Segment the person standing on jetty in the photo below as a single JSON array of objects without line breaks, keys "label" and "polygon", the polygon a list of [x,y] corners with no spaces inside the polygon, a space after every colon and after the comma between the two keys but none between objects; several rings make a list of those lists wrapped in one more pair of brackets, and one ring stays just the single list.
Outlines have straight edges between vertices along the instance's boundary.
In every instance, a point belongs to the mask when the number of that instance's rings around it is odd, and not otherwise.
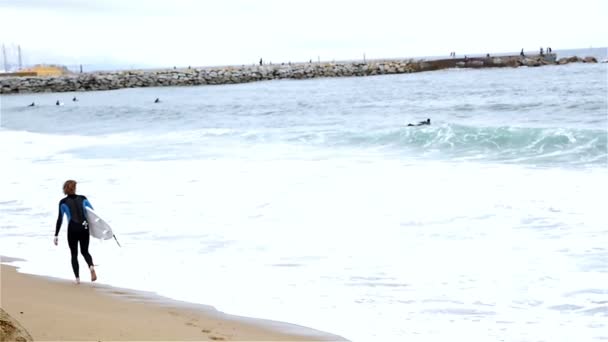
[{"label": "person standing on jetty", "polygon": [[88,265],[91,277],[91,281],[95,281],[97,278],[92,258],[88,250],[90,238],[88,223],[85,216],[85,207],[94,209],[85,196],[76,194],[76,186],[77,182],[73,180],[67,180],[63,186],[63,191],[66,196],[59,203],[59,213],[56,225],[54,240],[54,244],[58,246],[58,236],[62,223],[64,214],[68,219],[68,230],[67,232],[68,244],[71,254],[71,262],[77,285],[80,283],[78,256],[78,244],[80,244],[81,253]]}]

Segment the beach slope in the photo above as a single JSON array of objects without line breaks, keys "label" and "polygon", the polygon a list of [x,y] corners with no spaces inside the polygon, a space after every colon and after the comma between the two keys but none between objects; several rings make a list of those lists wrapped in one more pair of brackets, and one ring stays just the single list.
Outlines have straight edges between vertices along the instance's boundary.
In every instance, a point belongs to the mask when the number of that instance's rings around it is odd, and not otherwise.
[{"label": "beach slope", "polygon": [[158,340],[185,341],[189,340],[266,341],[297,341],[344,340],[339,337],[299,326],[278,322],[245,318],[224,314],[210,307],[174,301],[151,294],[114,288],[100,284],[83,283],[79,285],[63,280],[19,273],[14,266],[2,264],[0,271],[0,305],[3,310],[28,331],[24,333],[24,337],[30,333],[34,340],[76,340],[85,341],[124,340]]}]

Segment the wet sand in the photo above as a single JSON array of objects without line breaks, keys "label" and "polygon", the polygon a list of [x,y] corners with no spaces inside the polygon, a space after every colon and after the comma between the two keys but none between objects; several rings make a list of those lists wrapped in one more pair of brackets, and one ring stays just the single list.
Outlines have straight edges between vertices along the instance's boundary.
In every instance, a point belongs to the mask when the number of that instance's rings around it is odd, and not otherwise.
[{"label": "wet sand", "polygon": [[[212,307],[170,300],[153,294],[118,288],[88,282],[86,276],[79,285],[69,281],[58,279],[19,273],[15,267],[2,263],[0,271],[0,307],[20,324],[37,341],[59,340],[102,341],[109,340],[138,341],[145,340],[196,341],[213,340],[242,341],[314,341],[343,340],[341,337],[292,324],[227,315],[216,310]],[[7,262],[11,259],[2,257],[2,262]]]}]

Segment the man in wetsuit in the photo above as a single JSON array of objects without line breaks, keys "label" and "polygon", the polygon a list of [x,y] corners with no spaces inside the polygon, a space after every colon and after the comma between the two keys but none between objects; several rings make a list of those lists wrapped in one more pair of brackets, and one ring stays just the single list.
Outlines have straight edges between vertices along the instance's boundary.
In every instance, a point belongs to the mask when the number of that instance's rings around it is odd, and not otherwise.
[{"label": "man in wetsuit", "polygon": [[424,121],[421,121],[417,124],[413,125],[415,124],[410,123],[406,126],[417,126],[430,125],[431,123],[430,118],[426,118],[428,119]]},{"label": "man in wetsuit", "polygon": [[90,237],[88,227],[88,223],[85,216],[85,206],[94,209],[85,196],[80,195],[76,195],[76,181],[72,180],[64,182],[63,191],[66,196],[59,203],[59,212],[54,239],[54,244],[58,245],[58,236],[62,223],[64,214],[68,219],[68,233],[67,231],[68,243],[71,254],[71,261],[74,274],[76,278],[76,283],[80,283],[78,257],[78,244],[80,244],[80,250],[88,265],[91,275],[91,281],[95,281],[97,278],[94,267],[92,258],[88,250]]}]

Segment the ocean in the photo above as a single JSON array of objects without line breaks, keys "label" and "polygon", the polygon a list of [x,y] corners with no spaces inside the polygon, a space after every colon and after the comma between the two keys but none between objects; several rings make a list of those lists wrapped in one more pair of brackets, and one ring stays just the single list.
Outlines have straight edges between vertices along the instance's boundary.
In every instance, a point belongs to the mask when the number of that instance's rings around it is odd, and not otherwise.
[{"label": "ocean", "polygon": [[[334,333],[354,341],[388,340],[395,341],[590,341],[608,339],[608,215],[605,208],[608,191],[608,63],[515,68],[451,70],[371,77],[273,81],[232,85],[128,89],[94,92],[8,95],[0,97],[0,255],[25,259],[17,264],[22,272],[73,279],[64,224],[58,248],[52,242],[64,180],[78,180],[78,193],[86,195],[99,213],[112,225],[122,248],[113,241],[92,241],[90,248],[101,284],[154,292],[178,300],[212,305],[227,313],[289,322]],[[431,126],[406,127],[430,117]]]}]

